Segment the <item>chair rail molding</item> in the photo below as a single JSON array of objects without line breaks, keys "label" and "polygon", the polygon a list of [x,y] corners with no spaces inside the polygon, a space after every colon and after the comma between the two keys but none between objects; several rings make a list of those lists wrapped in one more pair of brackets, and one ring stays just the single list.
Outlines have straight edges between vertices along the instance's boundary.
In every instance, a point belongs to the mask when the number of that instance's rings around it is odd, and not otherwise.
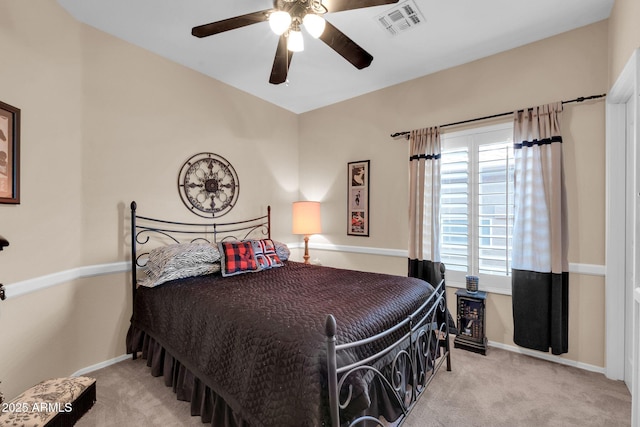
[{"label": "chair rail molding", "polygon": [[90,277],[130,271],[131,265],[129,261],[118,262],[105,264],[85,266],[62,271],[17,282],[4,286],[6,299],[17,297],[51,287],[69,282],[75,280]]},{"label": "chair rail molding", "polygon": [[[78,279],[95,276],[112,274],[130,271],[131,265],[129,261],[116,262],[85,266],[62,271],[13,283],[4,287],[6,298],[13,298],[50,287],[62,284]],[[309,247],[316,250],[346,253],[404,258],[408,258],[408,251],[403,249],[383,248],[332,244],[328,243],[314,243],[310,242]],[[594,264],[570,263],[569,268],[570,273],[600,276],[605,276],[606,266]],[[286,243],[291,249],[304,247],[302,243],[298,242]],[[488,292],[509,295],[511,293],[497,289],[487,289]],[[465,283],[456,283],[452,281],[449,286],[464,288]]]}]

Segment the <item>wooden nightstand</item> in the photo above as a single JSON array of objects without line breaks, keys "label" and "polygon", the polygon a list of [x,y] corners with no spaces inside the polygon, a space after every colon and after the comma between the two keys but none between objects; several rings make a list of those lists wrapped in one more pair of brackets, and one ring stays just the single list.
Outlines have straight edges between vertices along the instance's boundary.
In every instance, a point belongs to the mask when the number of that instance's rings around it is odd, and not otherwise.
[{"label": "wooden nightstand", "polygon": [[480,291],[474,294],[468,292],[464,289],[460,289],[456,291],[457,303],[457,320],[458,332],[454,340],[454,347],[464,349],[486,355],[487,347],[485,312],[486,312],[486,292]]}]

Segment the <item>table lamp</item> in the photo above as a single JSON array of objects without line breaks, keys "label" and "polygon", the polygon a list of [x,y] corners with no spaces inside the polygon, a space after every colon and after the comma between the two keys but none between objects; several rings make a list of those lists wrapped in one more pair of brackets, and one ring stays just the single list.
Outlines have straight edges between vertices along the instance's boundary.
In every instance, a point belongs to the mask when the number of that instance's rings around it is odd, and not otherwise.
[{"label": "table lamp", "polygon": [[304,263],[309,264],[309,258],[308,243],[310,235],[321,233],[320,202],[304,201],[293,202],[293,222],[292,233],[304,235],[305,248],[304,257]]}]

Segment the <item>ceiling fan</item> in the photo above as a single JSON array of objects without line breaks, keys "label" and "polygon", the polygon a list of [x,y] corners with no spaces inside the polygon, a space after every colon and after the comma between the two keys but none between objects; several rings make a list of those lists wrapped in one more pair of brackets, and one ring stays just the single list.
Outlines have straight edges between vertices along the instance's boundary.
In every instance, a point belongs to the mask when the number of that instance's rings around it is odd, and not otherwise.
[{"label": "ceiling fan", "polygon": [[304,26],[306,31],[314,37],[318,38],[343,57],[358,69],[368,68],[374,58],[367,52],[342,32],[322,17],[326,13],[331,13],[395,3],[400,0],[325,0],[323,5],[322,0],[274,0],[274,8],[251,13],[194,27],[191,35],[201,38],[261,22],[268,21],[272,30],[280,36],[270,77],[269,82],[273,84],[281,84],[287,80],[287,76],[293,53],[303,51],[303,40],[300,28]]}]

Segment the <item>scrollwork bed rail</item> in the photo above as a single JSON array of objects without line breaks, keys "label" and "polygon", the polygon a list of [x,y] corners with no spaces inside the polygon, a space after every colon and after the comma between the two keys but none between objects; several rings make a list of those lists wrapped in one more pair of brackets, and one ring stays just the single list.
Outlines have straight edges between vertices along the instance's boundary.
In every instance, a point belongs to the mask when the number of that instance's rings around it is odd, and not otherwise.
[{"label": "scrollwork bed rail", "polygon": [[[336,320],[333,315],[328,315],[326,322],[328,386],[332,427],[341,425],[341,410],[348,408],[352,395],[348,385],[350,376],[361,371],[368,371],[378,378],[403,412],[399,419],[394,422],[394,426],[400,426],[434,377],[442,364],[446,361],[447,371],[451,371],[449,332],[449,317],[446,302],[446,289],[444,277],[445,266],[441,264],[442,279],[435,291],[417,310],[400,323],[374,336],[362,340],[336,345]],[[395,342],[371,356],[345,366],[338,367],[338,354],[343,351],[367,345],[399,333],[403,334]],[[365,422],[373,422],[382,427],[387,426],[379,419],[366,414],[350,421],[347,426],[369,425]],[[389,354],[394,356],[391,368],[385,373],[373,366],[374,362]]]}]

